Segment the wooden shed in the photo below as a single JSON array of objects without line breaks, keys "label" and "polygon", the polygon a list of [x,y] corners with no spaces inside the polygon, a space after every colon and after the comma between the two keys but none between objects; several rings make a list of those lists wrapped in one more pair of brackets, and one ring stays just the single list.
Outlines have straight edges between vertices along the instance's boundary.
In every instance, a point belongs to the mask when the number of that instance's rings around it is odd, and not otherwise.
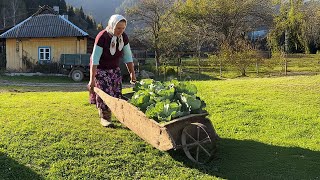
[{"label": "wooden shed", "polygon": [[34,14],[4,33],[0,35],[0,38],[6,39],[6,61],[7,59],[6,69],[9,71],[28,72],[31,66],[39,64],[45,64],[58,62],[61,54],[87,54],[87,42],[89,35],[71,22],[64,16],[60,15],[49,6],[43,6]]}]

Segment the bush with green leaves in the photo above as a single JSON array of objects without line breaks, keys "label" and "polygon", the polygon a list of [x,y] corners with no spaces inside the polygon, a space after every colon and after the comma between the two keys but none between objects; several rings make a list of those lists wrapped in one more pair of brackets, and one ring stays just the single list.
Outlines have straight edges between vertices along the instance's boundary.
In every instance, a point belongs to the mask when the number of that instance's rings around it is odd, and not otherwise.
[{"label": "bush with green leaves", "polygon": [[129,102],[139,108],[143,112],[145,113],[147,117],[155,120],[159,122],[165,122],[170,121],[173,119],[195,113],[202,113],[206,111],[202,109],[205,107],[205,102],[196,96],[197,90],[196,86],[188,82],[181,82],[177,80],[173,80],[164,82],[156,81],[152,79],[143,79],[136,83],[133,89],[134,93],[132,97]]}]

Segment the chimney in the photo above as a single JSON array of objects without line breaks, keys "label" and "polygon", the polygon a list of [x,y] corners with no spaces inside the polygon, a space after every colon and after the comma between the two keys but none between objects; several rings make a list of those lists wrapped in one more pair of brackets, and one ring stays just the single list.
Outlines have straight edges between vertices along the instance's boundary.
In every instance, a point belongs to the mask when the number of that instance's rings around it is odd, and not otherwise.
[{"label": "chimney", "polygon": [[53,6],[54,11],[58,13],[59,15],[59,6]]}]

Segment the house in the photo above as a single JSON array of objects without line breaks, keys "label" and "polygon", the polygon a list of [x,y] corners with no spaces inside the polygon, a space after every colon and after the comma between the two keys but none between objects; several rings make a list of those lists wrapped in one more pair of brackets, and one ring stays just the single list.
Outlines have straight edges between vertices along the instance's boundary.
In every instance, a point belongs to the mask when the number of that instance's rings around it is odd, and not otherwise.
[{"label": "house", "polygon": [[[6,54],[5,50],[6,48],[6,44],[4,43],[6,43],[5,39],[0,39],[0,69],[5,69],[6,67]],[[11,28],[13,28],[11,27],[9,28],[4,28],[0,29],[0,34],[4,33]]]},{"label": "house", "polygon": [[140,65],[144,65],[146,63],[147,53],[147,46],[142,43],[139,39],[134,38],[130,38],[130,45],[132,53],[134,59],[137,60]]},{"label": "house", "polygon": [[4,33],[0,35],[0,38],[5,39],[6,49],[6,70],[11,71],[28,72],[33,67],[40,64],[57,63],[59,60],[61,54],[84,54],[88,53],[88,48],[87,43],[90,38],[88,34],[72,23],[64,16],[59,14],[59,13],[49,6],[43,6],[34,14]]}]

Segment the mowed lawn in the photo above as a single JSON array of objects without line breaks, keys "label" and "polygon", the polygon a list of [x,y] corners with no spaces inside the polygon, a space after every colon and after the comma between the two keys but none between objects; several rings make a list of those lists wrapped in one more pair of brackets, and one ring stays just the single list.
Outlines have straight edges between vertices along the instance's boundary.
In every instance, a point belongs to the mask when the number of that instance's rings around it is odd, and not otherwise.
[{"label": "mowed lawn", "polygon": [[320,75],[315,76],[298,76],[271,78],[249,78],[193,82],[198,88],[198,94],[207,104],[206,108],[209,113],[209,117],[221,139],[218,143],[217,152],[214,160],[206,165],[196,165],[189,161],[181,150],[162,152],[152,147],[129,130],[116,123],[116,129],[104,128],[100,126],[97,111],[94,106],[88,103],[88,92],[65,88],[49,87],[36,87],[0,86],[0,179],[151,179],[266,179],[320,179]]}]

